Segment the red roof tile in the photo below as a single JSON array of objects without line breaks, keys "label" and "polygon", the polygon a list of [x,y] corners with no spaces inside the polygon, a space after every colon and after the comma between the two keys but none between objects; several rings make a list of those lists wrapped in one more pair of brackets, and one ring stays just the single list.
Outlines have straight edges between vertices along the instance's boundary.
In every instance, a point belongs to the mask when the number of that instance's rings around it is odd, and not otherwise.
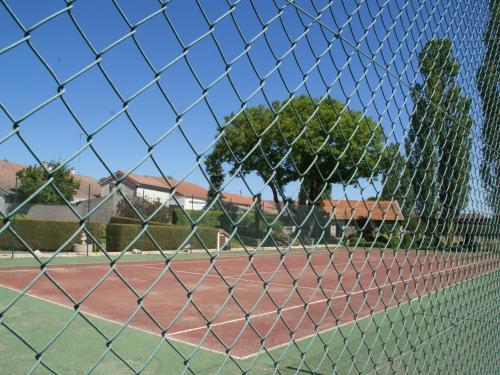
[{"label": "red roof tile", "polygon": [[[402,220],[403,218],[398,202],[382,201],[332,200],[325,200],[322,207],[328,212],[334,214],[337,219],[349,219],[352,217],[357,220],[370,218],[372,220],[378,221],[385,220],[389,221]],[[176,191],[180,194],[185,196],[206,199],[208,194],[208,190],[198,185],[187,182],[179,182],[175,179],[152,176],[146,176],[131,174],[128,177],[131,182],[137,185],[147,186],[160,189],[170,190],[173,186],[177,185]],[[255,202],[253,197],[234,193],[222,192],[222,201],[235,207],[243,209],[250,206]],[[277,209],[274,200],[262,200],[262,204],[261,208],[265,213],[277,214]],[[115,175],[123,175],[125,172],[118,171]],[[100,180],[102,184],[110,178]]]},{"label": "red roof tile", "polygon": [[384,220],[389,221],[403,220],[403,216],[401,210],[397,201],[372,201],[350,200],[325,200],[323,203],[323,207],[326,212],[333,214],[336,219],[348,219],[352,218],[356,220],[371,218],[369,219],[376,221],[380,221]]},{"label": "red roof tile", "polygon": [[73,198],[74,199],[88,199],[89,191],[89,185],[90,187],[90,197],[92,198],[96,197],[100,197],[101,193],[101,188],[97,180],[92,177],[88,176],[80,175],[75,175],[75,178],[80,181],[80,186]]},{"label": "red roof tile", "polygon": [[15,188],[16,180],[16,173],[25,167],[25,165],[17,163],[12,163],[4,160],[0,160],[0,189],[1,189],[8,193],[12,193]]},{"label": "red roof tile", "polygon": [[[176,187],[176,192],[186,197],[191,197],[203,199],[206,199],[208,194],[208,190],[199,185],[184,181],[180,182],[172,178],[168,178],[166,179],[160,176],[150,176],[146,175],[128,174],[127,179],[136,185],[141,186],[147,186],[163,190],[170,190]],[[120,176],[125,173],[121,171],[115,172],[115,175]],[[101,185],[110,178],[101,179]]]},{"label": "red roof tile", "polygon": [[[251,206],[253,204],[254,200],[252,196],[247,196],[233,193],[229,193],[223,192],[222,197],[223,202],[235,205],[239,208],[243,208]],[[261,200],[261,210],[267,213],[273,214],[277,213],[275,202],[271,200]]]},{"label": "red roof tile", "polygon": [[238,194],[232,193],[223,192],[222,195],[222,202],[238,205],[248,206],[252,205],[254,200],[252,196],[246,196]]}]

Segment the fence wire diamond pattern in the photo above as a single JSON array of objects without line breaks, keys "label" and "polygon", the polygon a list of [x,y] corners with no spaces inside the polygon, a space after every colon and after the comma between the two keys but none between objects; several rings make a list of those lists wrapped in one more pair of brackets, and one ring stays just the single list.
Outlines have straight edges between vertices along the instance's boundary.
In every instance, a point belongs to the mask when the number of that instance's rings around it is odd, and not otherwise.
[{"label": "fence wire diamond pattern", "polygon": [[[323,0],[164,0],[137,2],[123,0],[30,2],[0,0],[0,157],[4,160],[0,177],[0,355],[6,373],[310,373],[499,373],[500,265],[500,103],[500,1],[392,0],[359,1]],[[66,211],[66,220],[32,216],[37,209]],[[15,160],[33,167],[15,169],[15,187],[3,188]],[[79,173],[100,177],[95,193]],[[86,256],[68,256],[75,244],[86,246]],[[89,194],[83,198],[76,193],[87,185]]]}]

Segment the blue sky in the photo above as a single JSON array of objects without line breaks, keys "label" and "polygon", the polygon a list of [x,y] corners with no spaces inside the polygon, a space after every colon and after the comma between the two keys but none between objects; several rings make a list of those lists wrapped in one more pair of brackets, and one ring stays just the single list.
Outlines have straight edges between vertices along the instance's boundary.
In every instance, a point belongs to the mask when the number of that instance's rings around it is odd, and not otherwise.
[{"label": "blue sky", "polygon": [[[485,25],[484,9],[474,7],[475,14],[463,20],[468,9],[453,7],[443,1],[435,1],[435,8],[417,1],[353,1],[335,2],[321,17],[304,35],[304,25],[311,22],[310,18],[289,4],[277,19],[278,8],[287,5],[287,1],[248,1],[230,2],[219,0],[198,0],[213,28],[213,33],[195,0],[172,0],[165,6],[168,19],[161,13],[154,15],[161,7],[160,1],[115,0],[129,23],[136,26],[133,32],[111,0],[79,0],[72,4],[71,13],[100,57],[98,61],[118,92],[114,91],[96,62],[96,53],[87,45],[66,10],[30,32],[30,41],[61,83],[85,68],[89,69],[64,85],[63,99],[89,134],[108,124],[93,136],[93,146],[111,170],[131,170],[148,152],[148,144],[156,144],[153,154],[164,174],[207,186],[201,172],[195,168],[196,156],[209,146],[225,116],[240,108],[243,100],[250,106],[288,97],[290,90],[300,95],[307,92],[316,97],[325,95],[327,89],[322,80],[327,81],[332,96],[373,117],[383,128],[389,143],[401,141],[407,128],[412,105],[408,86],[399,81],[413,83],[417,78],[417,55],[426,41],[434,37],[449,36],[453,41],[456,55],[463,68],[458,82],[471,97],[476,96],[473,72],[480,61],[482,51],[468,35],[480,35]],[[58,93],[58,84],[25,42],[0,55],[0,101],[15,120],[19,119]],[[59,97],[20,123],[20,133],[41,160],[66,160],[85,144],[86,136]],[[66,2],[53,0],[12,0],[6,2],[26,28],[65,8]],[[23,38],[24,33],[11,17],[4,6],[0,4],[0,50]],[[88,149],[70,163],[79,173],[100,178],[108,174],[92,150]],[[15,135],[0,145],[0,158],[30,164],[35,160]],[[334,198],[354,198],[374,196],[379,182],[363,180],[358,187],[334,186]],[[313,16],[329,2],[322,1],[297,1],[297,5]],[[282,56],[293,47],[289,39],[297,41],[293,50],[269,76],[259,91],[261,82],[254,69],[263,77],[276,67],[276,56]],[[0,110],[0,140],[12,130],[13,122]],[[158,171],[150,160],[146,160],[134,173],[157,175]],[[228,186],[227,191],[249,193],[242,181],[236,179]],[[153,81],[155,74],[135,44],[139,44],[154,70],[161,71],[158,81],[168,101]],[[264,184],[257,176],[248,176],[247,183],[257,191]],[[205,100],[197,101],[204,94],[191,69],[204,88],[209,87]],[[232,61],[230,73],[214,83],[226,71],[226,62]],[[274,19],[263,33],[262,24]],[[239,33],[251,44],[246,54],[246,45]],[[334,39],[333,32],[340,33],[342,39]],[[316,66],[314,54],[322,56]]]}]

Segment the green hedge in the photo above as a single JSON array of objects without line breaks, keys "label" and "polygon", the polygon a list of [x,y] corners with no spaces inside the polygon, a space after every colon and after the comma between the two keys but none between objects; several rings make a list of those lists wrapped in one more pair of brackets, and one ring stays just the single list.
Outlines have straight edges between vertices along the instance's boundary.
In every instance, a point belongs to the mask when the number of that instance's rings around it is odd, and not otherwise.
[{"label": "green hedge", "polygon": [[[53,251],[58,249],[70,237],[79,229],[79,222],[58,221],[27,219],[23,218],[15,221],[11,226],[33,250],[40,250]],[[0,249],[9,250],[13,248],[16,250],[28,250],[17,238],[12,235],[11,231],[7,229],[0,233]],[[103,235],[104,226],[96,223],[91,223],[86,226],[97,240],[100,240]],[[62,250],[65,251],[71,251],[73,243],[79,242],[80,234],[71,243]]]},{"label": "green hedge", "polygon": [[[158,244],[162,250],[176,250],[188,236],[191,231],[191,227],[178,225],[172,226],[167,226],[149,225],[148,231]],[[139,225],[111,223],[107,225],[106,234],[106,247],[107,251],[117,252],[122,251],[133,241],[142,229]],[[213,249],[216,247],[218,229],[214,228],[206,228],[198,227],[196,232],[202,240],[206,248]],[[142,234],[129,249],[137,248],[146,251],[158,250],[158,248],[150,238],[146,234]],[[204,247],[195,235],[191,239],[191,249],[202,249]]]},{"label": "green hedge", "polygon": [[[110,218],[110,223],[119,224],[126,224],[141,225],[142,223],[139,219],[119,216],[114,216]],[[148,223],[150,224],[148,225],[163,226],[170,226],[174,224],[160,222],[152,221]]]}]

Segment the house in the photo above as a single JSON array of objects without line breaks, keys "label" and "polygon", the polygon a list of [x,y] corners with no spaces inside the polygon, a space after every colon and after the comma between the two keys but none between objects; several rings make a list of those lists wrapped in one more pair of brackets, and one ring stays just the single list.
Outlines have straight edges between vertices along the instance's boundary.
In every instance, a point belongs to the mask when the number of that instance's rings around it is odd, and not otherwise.
[{"label": "house", "polygon": [[[27,166],[23,164],[10,162],[5,160],[0,160],[0,209],[5,210],[8,204],[13,204],[16,200],[16,187],[18,183],[16,173]],[[72,198],[71,203],[76,203],[87,200],[90,192],[90,199],[95,198],[100,196],[100,192],[101,190],[97,180],[89,176],[86,176],[74,174],[76,179],[80,182],[80,186]]]},{"label": "house", "polygon": [[[205,207],[207,200],[208,190],[196,184],[182,181],[178,181],[170,177],[166,178],[158,176],[154,176],[131,174],[126,175],[124,171],[117,171],[114,175],[118,178],[122,178],[120,185],[121,192],[128,197],[138,196],[149,201],[159,201],[169,206],[180,206],[185,209],[196,210],[201,210]],[[109,194],[116,185],[115,178],[111,176],[99,180],[102,196]]]},{"label": "house", "polygon": [[399,205],[397,201],[366,200],[325,200],[322,204],[325,212],[329,215],[332,220],[329,236],[334,237],[341,237],[344,233],[348,237],[351,235],[358,234],[360,228],[364,228],[364,235],[372,231],[382,223],[393,224],[403,220],[403,216]]},{"label": "house", "polygon": [[[247,196],[239,194],[223,192],[222,194],[222,201],[226,208],[230,209],[234,209],[242,211],[245,211],[254,204],[254,198],[251,196]],[[277,214],[278,212],[275,202],[271,200],[266,200],[262,199],[260,203],[260,209],[264,212],[270,214]]]},{"label": "house", "polygon": [[8,192],[7,192],[0,188],[0,211],[5,211],[6,207],[6,203],[9,195]]},{"label": "house", "polygon": [[83,175],[79,175],[75,174],[75,177],[80,183],[79,189],[77,190],[72,199],[71,203],[78,203],[90,199],[97,198],[101,196],[101,188],[97,180],[92,177]]},{"label": "house", "polygon": [[[183,181],[179,181],[171,177],[164,178],[160,176],[155,176],[131,174],[126,175],[124,171],[117,171],[114,175],[118,178],[123,178],[120,184],[122,193],[129,197],[137,196],[150,201],[159,201],[162,203],[166,202],[166,206],[181,206],[185,209],[196,210],[203,210],[207,203],[208,193],[208,189],[196,184]],[[226,208],[244,211],[253,205],[254,201],[253,197],[239,194],[222,192],[222,201]],[[101,194],[104,196],[110,193],[116,184],[116,179],[110,176],[100,180]],[[261,200],[261,209],[267,213],[276,214],[277,212],[274,202],[269,200]]]},{"label": "house", "polygon": [[20,170],[26,166],[16,163],[12,163],[5,160],[0,160],[0,210],[5,211],[7,208],[8,204],[12,201],[15,194],[16,180],[16,173]]}]

